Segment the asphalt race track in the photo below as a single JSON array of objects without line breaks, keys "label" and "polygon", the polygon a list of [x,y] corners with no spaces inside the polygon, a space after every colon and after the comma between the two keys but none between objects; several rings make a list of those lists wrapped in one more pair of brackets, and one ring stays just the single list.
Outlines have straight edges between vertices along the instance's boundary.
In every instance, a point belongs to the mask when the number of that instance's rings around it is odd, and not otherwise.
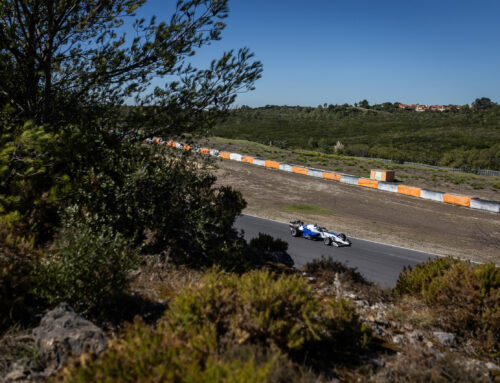
[{"label": "asphalt race track", "polygon": [[[397,280],[399,274],[404,266],[413,266],[437,255],[416,251],[349,237],[349,233],[345,233],[352,242],[352,246],[339,248],[324,245],[322,241],[315,241],[307,240],[301,237],[292,237],[287,224],[246,215],[242,215],[235,221],[235,227],[243,231],[247,240],[257,236],[261,232],[286,241],[289,245],[288,252],[293,259],[296,267],[300,267],[309,261],[322,256],[330,257],[345,264],[350,267],[356,267],[368,280],[378,283],[384,287],[393,287]],[[335,227],[330,229],[335,231]]]}]

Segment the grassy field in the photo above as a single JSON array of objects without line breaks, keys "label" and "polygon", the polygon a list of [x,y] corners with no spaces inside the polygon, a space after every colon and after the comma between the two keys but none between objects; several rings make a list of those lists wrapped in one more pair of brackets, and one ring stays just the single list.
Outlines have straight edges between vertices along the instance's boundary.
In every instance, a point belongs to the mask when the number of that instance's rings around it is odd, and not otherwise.
[{"label": "grassy field", "polygon": [[322,207],[314,205],[306,204],[286,204],[281,206],[281,209],[286,212],[303,214],[320,215],[329,215],[333,214],[333,211],[327,208]]},{"label": "grassy field", "polygon": [[[214,136],[233,139],[242,139],[282,148],[320,151],[327,154],[341,152],[348,155],[392,159],[398,161],[408,161],[453,167],[468,168],[500,169],[500,106],[495,106],[487,110],[477,111],[468,109],[459,111],[429,112],[400,111],[395,109],[383,110],[365,109],[346,106],[335,106],[311,108],[305,107],[269,106],[255,109],[247,107],[233,110],[225,121],[219,123],[214,130]],[[337,141],[344,145],[343,149],[335,148]]]}]

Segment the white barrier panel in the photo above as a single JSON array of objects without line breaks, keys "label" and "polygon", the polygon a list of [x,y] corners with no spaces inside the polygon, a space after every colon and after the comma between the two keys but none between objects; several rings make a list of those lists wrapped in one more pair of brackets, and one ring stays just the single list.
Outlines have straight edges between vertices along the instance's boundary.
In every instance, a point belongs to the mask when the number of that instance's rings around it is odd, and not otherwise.
[{"label": "white barrier panel", "polygon": [[428,189],[421,189],[420,198],[439,202],[443,202],[443,197],[445,193],[443,192],[430,190]]},{"label": "white barrier panel", "polygon": [[323,178],[323,170],[313,169],[314,168],[309,168],[308,171],[308,175],[311,176],[321,178]]},{"label": "white barrier panel", "polygon": [[284,171],[291,172],[292,172],[292,165],[285,163],[280,163],[279,165],[279,169]]},{"label": "white barrier panel", "polygon": [[253,162],[254,165],[265,166],[265,160],[261,158],[255,158],[254,157]]},{"label": "white barrier panel", "polygon": [[213,156],[218,157],[219,155],[219,151],[215,149],[210,149],[210,155]]},{"label": "white barrier panel", "polygon": [[398,185],[394,183],[386,182],[379,181],[378,185],[378,189],[390,192],[397,193],[398,191]]},{"label": "white barrier panel", "polygon": [[500,202],[487,200],[476,198],[472,198],[470,202],[470,208],[484,210],[492,212],[500,213]]},{"label": "white barrier panel", "polygon": [[231,153],[230,155],[230,159],[232,160],[239,161],[241,162],[242,156],[241,154],[235,153]]},{"label": "white barrier panel", "polygon": [[341,183],[356,185],[357,187],[358,183],[358,178],[360,177],[357,177],[349,175],[342,174],[340,180]]},{"label": "white barrier panel", "polygon": [[176,142],[176,148],[181,149],[183,148],[183,144],[181,143]]},{"label": "white barrier panel", "polygon": [[200,148],[199,147],[195,147],[195,148],[191,150],[196,153],[200,153]]}]

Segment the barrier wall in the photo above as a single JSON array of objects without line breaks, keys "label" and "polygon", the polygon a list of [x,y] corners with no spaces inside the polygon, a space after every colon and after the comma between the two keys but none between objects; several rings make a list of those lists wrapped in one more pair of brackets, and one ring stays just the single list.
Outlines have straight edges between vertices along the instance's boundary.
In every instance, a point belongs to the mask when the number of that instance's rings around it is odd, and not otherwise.
[{"label": "barrier wall", "polygon": [[470,205],[471,198],[468,196],[458,195],[447,193],[446,192],[443,196],[443,202],[462,206],[469,207]]},{"label": "barrier wall", "polygon": [[470,207],[474,209],[486,210],[491,212],[500,213],[500,202],[481,199],[479,198],[472,198],[470,201]]},{"label": "barrier wall", "polygon": [[295,173],[299,174],[308,175],[308,169],[303,167],[297,166],[292,166],[292,172]]},{"label": "barrier wall", "polygon": [[437,191],[393,183],[364,178],[328,171],[284,163],[241,155],[237,153],[221,152],[215,149],[199,148],[173,141],[164,141],[159,137],[147,138],[145,142],[152,142],[186,150],[193,150],[200,153],[223,158],[272,168],[281,170],[325,179],[334,180],[347,184],[373,188],[384,191],[419,197],[423,199],[463,206],[496,213],[500,213],[500,202],[487,200]]},{"label": "barrier wall", "polygon": [[379,182],[378,185],[378,190],[381,190],[396,193],[398,192],[398,185],[393,183],[387,182]]},{"label": "barrier wall", "polygon": [[340,178],[340,182],[342,183],[354,185],[358,185],[358,181],[359,177],[357,177],[349,175],[342,174]]},{"label": "barrier wall", "polygon": [[242,157],[241,161],[247,163],[253,164],[254,158],[250,156],[242,156]]},{"label": "barrier wall", "polygon": [[292,165],[285,163],[280,163],[279,168],[279,169],[283,171],[292,172]]},{"label": "barrier wall", "polygon": [[358,185],[360,186],[373,188],[377,189],[378,187],[378,183],[379,181],[371,179],[359,178],[358,181]]},{"label": "barrier wall", "polygon": [[401,194],[417,197],[420,197],[421,192],[421,188],[408,186],[404,185],[398,185],[398,193]]},{"label": "barrier wall", "polygon": [[330,172],[323,172],[323,177],[324,179],[328,179],[333,180],[340,181],[341,175],[342,174]]},{"label": "barrier wall", "polygon": [[253,158],[253,163],[254,165],[265,166],[265,160],[260,158]]},{"label": "barrier wall", "polygon": [[275,161],[267,160],[265,160],[265,167],[273,168],[275,169],[279,169],[279,162]]},{"label": "barrier wall", "polygon": [[443,192],[430,190],[428,189],[421,189],[420,198],[439,202],[443,202],[443,197],[445,193]]},{"label": "barrier wall", "polygon": [[311,176],[319,178],[323,178],[323,172],[322,170],[314,169],[309,168],[308,171],[308,175]]}]

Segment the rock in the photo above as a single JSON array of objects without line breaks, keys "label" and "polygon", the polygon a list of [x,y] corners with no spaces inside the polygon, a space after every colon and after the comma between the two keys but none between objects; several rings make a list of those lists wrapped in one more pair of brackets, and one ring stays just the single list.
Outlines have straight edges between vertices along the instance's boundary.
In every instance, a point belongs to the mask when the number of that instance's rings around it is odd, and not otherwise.
[{"label": "rock", "polygon": [[410,333],[409,332],[408,337],[411,343],[415,344],[424,340],[424,336],[423,333],[416,331],[414,331]]},{"label": "rock", "polygon": [[433,332],[433,336],[444,346],[450,347],[454,345],[455,343],[456,338],[454,334],[446,332]]},{"label": "rock", "polygon": [[488,370],[498,372],[496,373],[500,373],[500,366],[497,365],[491,362],[487,362],[485,365]]},{"label": "rock", "polygon": [[27,380],[28,377],[30,373],[29,369],[28,371],[25,366],[14,363],[15,364],[11,367],[11,371],[5,376],[4,381],[5,382],[18,382]]},{"label": "rock", "polygon": [[396,344],[403,344],[405,339],[405,337],[404,336],[399,334],[400,335],[396,335],[392,338],[392,342]]},{"label": "rock", "polygon": [[65,303],[61,303],[58,307],[48,313],[43,317],[39,326],[33,330],[36,344],[39,351],[42,357],[47,364],[45,371],[48,375],[61,368],[71,355],[78,356],[87,351],[97,355],[104,351],[107,345],[107,341],[104,332],[92,323],[75,313],[71,307]]}]

